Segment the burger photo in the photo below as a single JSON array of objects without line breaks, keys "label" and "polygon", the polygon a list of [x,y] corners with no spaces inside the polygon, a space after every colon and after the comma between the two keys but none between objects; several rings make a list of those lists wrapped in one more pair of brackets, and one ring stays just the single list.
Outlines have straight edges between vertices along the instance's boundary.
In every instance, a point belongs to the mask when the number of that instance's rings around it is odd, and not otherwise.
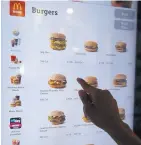
[{"label": "burger photo", "polygon": [[96,77],[92,76],[89,76],[83,79],[90,85],[94,87],[98,87],[98,82]]},{"label": "burger photo", "polygon": [[85,116],[82,117],[82,118],[84,122],[89,123],[91,122],[89,118]]},{"label": "burger photo", "polygon": [[53,125],[58,125],[63,124],[65,120],[65,116],[63,112],[61,111],[52,111],[48,117],[48,119],[52,124]]},{"label": "burger photo", "polygon": [[127,79],[126,75],[122,74],[117,74],[114,79],[113,81],[113,85],[116,87],[126,87],[127,85]]},{"label": "burger photo", "polygon": [[50,44],[51,42],[50,47],[54,50],[64,50],[66,47],[66,36],[64,34],[60,33],[52,33],[50,39]]},{"label": "burger photo", "polygon": [[86,51],[91,52],[97,52],[98,48],[98,44],[94,41],[89,41],[85,42],[85,45],[84,46]]},{"label": "burger photo", "polygon": [[111,2],[112,6],[117,7],[131,8],[132,6],[132,1],[120,1],[112,0]]},{"label": "burger photo", "polygon": [[15,102],[16,106],[21,106],[21,101],[20,100],[16,100]]},{"label": "burger photo", "polygon": [[67,83],[66,78],[64,75],[60,74],[53,74],[49,79],[48,83],[51,88],[65,88]]},{"label": "burger photo", "polygon": [[119,114],[121,119],[124,120],[125,118],[125,109],[121,108],[119,108]]},{"label": "burger photo", "polygon": [[126,43],[124,42],[117,42],[115,46],[117,51],[120,52],[126,52]]},{"label": "burger photo", "polygon": [[14,101],[9,105],[12,107],[16,107],[16,105]]},{"label": "burger photo", "polygon": [[11,104],[9,105],[12,107],[21,106],[22,104],[21,103],[20,96],[15,96],[12,100]]}]

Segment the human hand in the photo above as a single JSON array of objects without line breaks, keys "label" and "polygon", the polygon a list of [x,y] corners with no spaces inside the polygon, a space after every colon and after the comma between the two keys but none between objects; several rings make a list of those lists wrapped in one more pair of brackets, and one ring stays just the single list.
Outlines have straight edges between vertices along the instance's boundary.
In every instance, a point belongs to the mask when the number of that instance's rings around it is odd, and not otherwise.
[{"label": "human hand", "polygon": [[103,129],[108,132],[115,130],[117,128],[122,127],[120,126],[124,124],[120,118],[117,103],[116,101],[108,90],[103,90],[95,88],[89,85],[82,79],[78,78],[77,81],[82,87],[84,89],[79,91],[79,95],[82,101],[83,105],[83,109],[85,116],[89,118],[95,125]]}]

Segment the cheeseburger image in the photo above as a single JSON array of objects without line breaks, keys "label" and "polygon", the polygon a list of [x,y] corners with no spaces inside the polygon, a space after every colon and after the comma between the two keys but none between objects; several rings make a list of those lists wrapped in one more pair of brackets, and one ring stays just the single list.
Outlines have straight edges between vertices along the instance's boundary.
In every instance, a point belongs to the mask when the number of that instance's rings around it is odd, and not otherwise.
[{"label": "cheeseburger image", "polygon": [[112,0],[111,2],[112,6],[117,7],[131,8],[132,4],[132,1],[120,1]]},{"label": "cheeseburger image", "polygon": [[54,50],[64,50],[66,47],[66,36],[64,34],[58,33],[52,33],[50,39],[50,44],[51,42],[50,47]]},{"label": "cheeseburger image", "polygon": [[87,43],[86,41],[84,46],[86,51],[91,52],[97,52],[98,48],[98,44],[96,42],[92,41],[87,41]]},{"label": "cheeseburger image", "polygon": [[82,117],[82,118],[84,122],[89,123],[91,122],[89,118],[85,116]]},{"label": "cheeseburger image", "polygon": [[84,79],[89,85],[90,85],[94,87],[98,87],[98,82],[96,77],[92,76],[89,76]]},{"label": "cheeseburger image", "polygon": [[65,120],[65,116],[63,112],[61,111],[52,111],[50,115],[48,116],[48,120],[53,124],[51,125],[56,125],[63,124]]},{"label": "cheeseburger image", "polygon": [[117,87],[126,87],[127,85],[127,79],[126,75],[122,74],[117,74],[114,79],[113,82],[114,86]]},{"label": "cheeseburger image", "polygon": [[126,52],[126,43],[124,42],[117,42],[115,46],[117,51],[120,52]]},{"label": "cheeseburger image", "polygon": [[51,76],[48,82],[48,84],[49,84],[51,88],[65,88],[66,86],[67,80],[66,82],[66,77],[64,75],[60,74],[55,74]]},{"label": "cheeseburger image", "polygon": [[121,108],[119,108],[119,114],[121,119],[124,120],[125,118],[125,109]]}]

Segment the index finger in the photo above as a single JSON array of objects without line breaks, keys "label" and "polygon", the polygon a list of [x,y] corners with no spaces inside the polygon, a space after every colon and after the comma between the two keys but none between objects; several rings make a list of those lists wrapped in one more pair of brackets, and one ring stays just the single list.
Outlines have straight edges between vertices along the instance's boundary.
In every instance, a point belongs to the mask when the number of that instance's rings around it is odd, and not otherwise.
[{"label": "index finger", "polygon": [[97,89],[87,84],[83,79],[79,78],[77,78],[78,83],[79,83],[84,90],[88,93],[93,95],[94,93],[95,95],[96,90]]}]

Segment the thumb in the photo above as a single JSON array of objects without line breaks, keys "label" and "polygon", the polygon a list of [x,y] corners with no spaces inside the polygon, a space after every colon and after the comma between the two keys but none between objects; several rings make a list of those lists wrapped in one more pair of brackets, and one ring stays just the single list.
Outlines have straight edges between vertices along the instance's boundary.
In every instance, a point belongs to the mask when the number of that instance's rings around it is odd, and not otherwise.
[{"label": "thumb", "polygon": [[88,105],[89,99],[88,95],[84,90],[80,90],[79,93],[80,98],[82,102],[84,105]]}]

